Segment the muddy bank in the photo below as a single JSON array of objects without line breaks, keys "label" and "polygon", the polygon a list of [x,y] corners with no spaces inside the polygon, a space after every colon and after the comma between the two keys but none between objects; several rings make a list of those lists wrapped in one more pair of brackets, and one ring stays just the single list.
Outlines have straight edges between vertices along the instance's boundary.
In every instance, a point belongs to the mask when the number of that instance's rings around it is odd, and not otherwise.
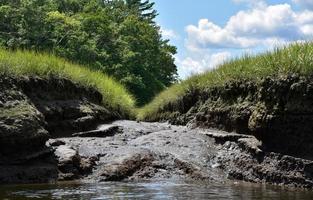
[{"label": "muddy bank", "polygon": [[52,139],[47,142],[47,146],[52,146],[56,153],[58,160],[59,174],[59,180],[68,180],[79,179],[85,182],[130,181],[143,181],[148,180],[199,181],[205,183],[224,183],[230,180],[241,180],[258,183],[268,183],[280,185],[313,188],[313,161],[292,157],[273,152],[267,151],[263,148],[261,141],[251,136],[207,129],[191,129],[184,126],[176,126],[165,123],[149,123],[129,121],[117,121],[109,126],[119,127],[109,134],[105,134],[100,137],[75,137]]},{"label": "muddy bank", "polygon": [[1,75],[0,78],[0,172],[0,183],[16,183],[47,182],[56,180],[57,176],[57,171],[56,162],[53,152],[44,145],[49,138],[70,135],[75,132],[89,130],[95,128],[98,123],[119,118],[118,113],[111,112],[101,105],[102,95],[94,89],[80,86],[66,79],[52,78],[44,79],[36,77],[26,77],[18,79]]},{"label": "muddy bank", "polygon": [[[213,88],[207,91],[192,91],[178,103],[166,107],[153,120],[169,120],[174,124],[185,124],[189,126],[177,126],[164,123],[156,123],[125,121],[119,121],[99,126],[99,123],[121,117],[100,105],[102,96],[95,90],[78,86],[67,80],[28,78],[18,80],[7,77],[0,78],[0,183],[32,183],[73,180],[80,180],[86,182],[99,182],[133,180],[197,180],[205,183],[216,182],[223,183],[231,179],[260,183],[266,183],[309,188],[313,188],[313,162],[311,156],[311,114],[312,92],[309,79],[294,77],[288,77],[277,80],[265,79],[258,84],[251,82],[232,82],[222,88]],[[233,131],[238,133],[228,133]]]},{"label": "muddy bank", "polygon": [[302,77],[290,75],[290,76],[275,78],[265,78],[257,82],[248,80],[238,81],[232,81],[223,86],[219,87],[210,88],[204,91],[192,90],[175,102],[167,105],[156,114],[152,116],[148,116],[146,120],[151,121],[165,121],[169,120],[172,124],[187,125],[194,127],[213,128],[230,132],[234,131],[241,134],[253,135],[263,142],[264,147],[271,151],[309,159],[313,159],[313,81],[312,77]]}]

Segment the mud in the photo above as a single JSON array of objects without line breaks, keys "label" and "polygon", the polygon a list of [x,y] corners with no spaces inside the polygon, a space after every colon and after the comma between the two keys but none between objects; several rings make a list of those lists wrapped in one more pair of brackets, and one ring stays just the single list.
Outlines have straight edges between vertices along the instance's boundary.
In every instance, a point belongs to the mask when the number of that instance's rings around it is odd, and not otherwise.
[{"label": "mud", "polygon": [[102,98],[101,94],[95,89],[84,87],[69,80],[55,77],[51,77],[45,79],[37,77],[11,77],[0,74],[0,178],[0,184],[13,183],[39,183],[55,181],[58,177],[56,160],[52,151],[44,145],[49,138],[69,136],[74,132],[84,131],[97,128],[97,124],[121,117],[118,113],[111,112],[101,104]]},{"label": "mud", "polygon": [[[52,147],[57,151],[63,148],[71,149],[73,157],[78,156],[83,160],[93,160],[92,170],[82,173],[79,170],[80,163],[76,164],[78,170],[72,172],[77,175],[72,178],[80,177],[80,180],[87,182],[95,182],[118,181],[169,180],[182,181],[193,180],[202,181],[207,183],[214,182],[218,182],[222,183],[231,180],[242,180],[251,182],[311,188],[313,185],[313,161],[302,159],[284,155],[278,153],[270,152],[264,150],[261,142],[253,136],[231,133],[209,129],[191,129],[184,126],[176,126],[165,123],[150,123],[130,121],[117,121],[112,124],[120,128],[113,136],[101,137],[83,137],[59,138],[57,142],[61,145]],[[61,169],[59,173],[60,180],[64,177]],[[49,140],[48,143],[54,144],[56,140]],[[59,165],[65,161],[59,159]],[[65,154],[68,151],[61,151]]]},{"label": "mud", "polygon": [[151,121],[168,121],[172,124],[181,125],[186,125],[191,127],[212,128],[247,135],[252,135],[262,141],[265,148],[270,151],[308,159],[313,159],[313,81],[312,77],[306,77],[295,75],[290,75],[282,77],[268,77],[257,81],[245,80],[235,80],[227,82],[224,86],[210,87],[204,90],[191,90],[175,102],[170,103],[162,108],[155,114],[147,117],[146,120]]}]

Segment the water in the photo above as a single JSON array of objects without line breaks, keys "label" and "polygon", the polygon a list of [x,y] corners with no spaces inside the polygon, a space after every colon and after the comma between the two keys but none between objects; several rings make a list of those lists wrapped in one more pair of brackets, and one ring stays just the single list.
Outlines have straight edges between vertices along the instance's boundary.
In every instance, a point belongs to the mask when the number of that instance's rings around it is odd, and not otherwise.
[{"label": "water", "polygon": [[3,200],[79,200],[90,199],[94,200],[109,199],[210,199],[214,200],[223,199],[248,199],[263,200],[267,199],[290,200],[298,199],[309,200],[313,200],[313,192],[301,190],[289,190],[278,187],[261,185],[247,184],[240,183],[234,184],[211,184],[207,185],[194,183],[188,184],[184,183],[158,182],[151,183],[147,182],[141,183],[129,183],[126,182],[122,183],[85,184],[62,184],[40,185],[6,186],[0,186],[0,199]]}]

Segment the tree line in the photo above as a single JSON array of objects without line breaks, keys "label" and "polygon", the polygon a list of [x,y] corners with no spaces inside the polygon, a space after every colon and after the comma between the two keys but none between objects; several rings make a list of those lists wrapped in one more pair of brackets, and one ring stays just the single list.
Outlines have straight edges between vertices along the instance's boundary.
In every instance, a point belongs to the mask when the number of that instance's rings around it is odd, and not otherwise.
[{"label": "tree line", "polygon": [[139,106],[149,101],[159,92],[177,80],[177,68],[174,63],[175,47],[170,45],[168,40],[163,39],[160,32],[160,27],[156,24],[155,19],[158,14],[154,7],[154,3],[146,0],[32,0],[0,0],[0,44],[2,48],[13,49],[23,49],[48,52],[89,67],[95,70],[99,70],[110,75],[127,87],[137,99]]}]

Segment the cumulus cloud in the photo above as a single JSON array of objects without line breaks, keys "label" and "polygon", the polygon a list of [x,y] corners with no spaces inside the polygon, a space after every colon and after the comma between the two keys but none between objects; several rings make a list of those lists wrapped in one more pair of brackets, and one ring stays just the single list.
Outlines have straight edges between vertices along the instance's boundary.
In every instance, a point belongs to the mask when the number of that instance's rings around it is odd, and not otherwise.
[{"label": "cumulus cloud", "polygon": [[302,6],[305,8],[309,9],[313,9],[313,1],[311,0],[293,0],[293,2]]},{"label": "cumulus cloud", "polygon": [[179,67],[180,74],[183,78],[192,74],[201,73],[216,67],[226,59],[233,57],[239,56],[244,52],[249,52],[254,53],[270,49],[274,47],[288,44],[295,41],[302,42],[313,39],[313,0],[291,0],[302,6],[303,10],[293,9],[291,5],[286,3],[273,5],[267,5],[265,0],[231,0],[236,3],[244,3],[248,5],[247,9],[238,12],[229,18],[225,25],[221,26],[207,19],[200,19],[197,24],[192,24],[185,27],[187,37],[185,41],[185,45],[187,50],[187,55],[185,59],[178,59],[177,64]]},{"label": "cumulus cloud", "polygon": [[223,62],[231,57],[231,53],[226,51],[222,52],[218,52],[216,53],[203,55],[198,58],[191,57],[187,57],[181,60],[182,59],[177,58],[176,60],[177,64],[179,66],[179,70],[184,74],[181,74],[182,78],[185,78],[191,75],[196,74],[202,73],[209,70],[213,69],[219,65],[223,63]]},{"label": "cumulus cloud", "polygon": [[245,38],[246,37],[237,36],[233,33],[228,31],[228,30],[217,25],[213,23],[206,19],[201,19],[198,24],[198,26],[190,25],[186,27],[186,31],[188,35],[187,42],[187,47],[191,50],[195,50],[199,48],[245,48],[256,45],[258,41],[254,40]]},{"label": "cumulus cloud", "polygon": [[297,12],[293,10],[289,4],[277,4],[279,5],[262,6],[239,12],[228,20],[227,24],[223,27],[217,25],[207,19],[203,19],[199,20],[198,25],[190,25],[185,28],[188,35],[187,41],[186,43],[189,50],[203,49],[234,48],[251,48],[262,45],[265,46],[278,44],[296,40],[303,40],[312,38],[313,34],[313,12],[309,11]]}]

